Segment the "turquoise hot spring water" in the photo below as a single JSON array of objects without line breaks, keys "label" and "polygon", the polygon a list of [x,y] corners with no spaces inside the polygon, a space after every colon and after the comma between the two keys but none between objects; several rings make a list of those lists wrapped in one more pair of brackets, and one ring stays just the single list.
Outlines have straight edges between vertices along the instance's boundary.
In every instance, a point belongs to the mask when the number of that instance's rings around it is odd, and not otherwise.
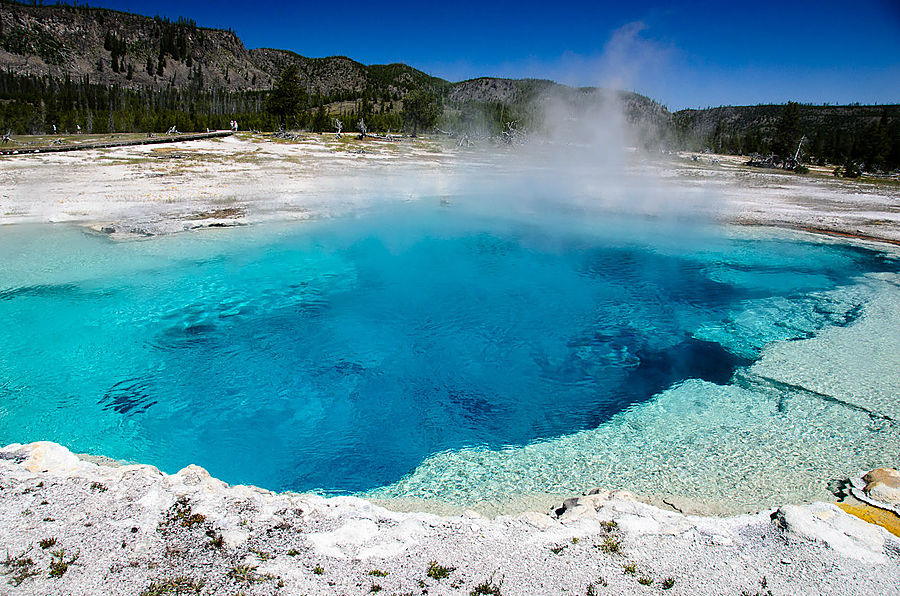
[{"label": "turquoise hot spring water", "polygon": [[[597,485],[731,503],[737,511],[783,498],[814,498],[827,490],[828,478],[897,457],[897,427],[877,398],[895,398],[900,370],[896,347],[899,261],[887,252],[783,232],[726,228],[673,220],[590,214],[577,209],[504,214],[435,200],[374,209],[347,216],[297,223],[274,223],[121,242],[65,225],[5,226],[0,239],[0,444],[52,439],[78,452],[152,464],[170,473],[195,462],[229,483],[250,483],[270,489],[393,497],[426,497],[464,504],[516,493],[565,493]],[[874,334],[886,349],[871,357],[852,358],[853,346],[868,346]],[[835,384],[833,360],[850,363]],[[877,402],[862,402],[870,389]]]}]

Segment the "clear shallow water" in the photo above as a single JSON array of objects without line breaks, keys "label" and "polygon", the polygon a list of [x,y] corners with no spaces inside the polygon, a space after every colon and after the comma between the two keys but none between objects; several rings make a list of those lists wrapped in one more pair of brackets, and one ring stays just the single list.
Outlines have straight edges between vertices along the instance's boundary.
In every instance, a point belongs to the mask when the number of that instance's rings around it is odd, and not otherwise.
[{"label": "clear shallow water", "polygon": [[[582,489],[605,478],[590,453],[605,453],[605,468],[632,469],[671,457],[669,432],[683,448],[717,436],[712,419],[697,413],[719,411],[723,386],[730,405],[720,411],[747,417],[744,442],[708,451],[707,466],[745,457],[748,447],[771,442],[771,408],[756,388],[729,386],[734,372],[746,370],[770,341],[813,337],[823,329],[854,324],[876,295],[863,275],[899,271],[897,262],[876,251],[785,237],[727,235],[713,228],[618,218],[595,219],[578,214],[496,216],[462,208],[416,204],[354,218],[183,235],[120,244],[67,227],[4,228],[0,234],[0,318],[0,443],[50,439],[76,450],[154,464],[170,472],[195,462],[224,480],[277,489],[374,492],[383,496],[434,496],[462,502],[518,490]],[[795,424],[825,416],[814,404]],[[843,416],[842,425],[859,426],[859,411]],[[680,405],[665,416],[667,402],[674,391]],[[873,459],[867,445],[856,460]],[[624,432],[622,424],[650,429]]]}]

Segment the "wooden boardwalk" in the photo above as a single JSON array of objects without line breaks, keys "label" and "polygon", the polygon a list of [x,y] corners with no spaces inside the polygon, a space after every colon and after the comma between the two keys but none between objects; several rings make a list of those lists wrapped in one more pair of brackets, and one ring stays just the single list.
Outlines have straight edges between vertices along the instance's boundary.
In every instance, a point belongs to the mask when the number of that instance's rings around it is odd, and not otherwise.
[{"label": "wooden boardwalk", "polygon": [[169,135],[162,133],[158,136],[149,137],[141,139],[129,139],[104,141],[65,145],[51,145],[39,147],[9,146],[0,148],[0,156],[25,155],[95,149],[125,146],[147,145],[189,141],[204,139],[226,137],[232,135],[233,131],[218,131],[206,133],[190,133]]}]

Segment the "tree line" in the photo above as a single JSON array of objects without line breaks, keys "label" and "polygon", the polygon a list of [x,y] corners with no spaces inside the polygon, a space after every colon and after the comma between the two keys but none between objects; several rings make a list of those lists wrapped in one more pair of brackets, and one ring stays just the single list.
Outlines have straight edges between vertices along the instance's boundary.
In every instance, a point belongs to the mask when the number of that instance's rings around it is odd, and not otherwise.
[{"label": "tree line", "polygon": [[[286,67],[270,90],[234,91],[204,88],[201,64],[196,63],[191,85],[156,90],[95,83],[87,75],[77,78],[19,74],[0,69],[0,134],[10,130],[15,134],[68,133],[163,132],[174,126],[180,131],[191,132],[226,128],[231,120],[237,120],[242,129],[275,130],[282,128],[321,132],[334,131],[334,118],[341,119],[345,131],[355,130],[361,120],[368,131],[408,131],[414,134],[436,126],[459,132],[479,131],[492,136],[512,126],[535,131],[541,127],[539,110],[527,102],[448,102],[440,91],[420,87],[402,95],[386,87],[336,91],[331,94],[310,93],[302,86],[297,65]],[[790,102],[783,106],[757,106],[676,112],[669,136],[671,146],[692,150],[709,149],[718,153],[793,156],[799,145],[801,162],[842,165],[849,170],[892,171],[900,168],[900,106],[817,107]],[[103,44],[113,57],[110,66],[115,69],[127,68],[124,43],[111,32]],[[176,34],[165,44],[161,55],[186,60]],[[176,32],[193,24],[160,22],[161,27]]]},{"label": "tree line", "polygon": [[[319,132],[334,131],[333,118],[341,118],[346,130],[354,130],[361,119],[369,131],[423,130],[432,127],[442,110],[439,97],[426,91],[415,91],[405,96],[413,99],[406,111],[400,111],[401,101],[392,100],[392,95],[363,91],[352,94],[342,91],[333,95],[309,93],[301,88],[296,67],[288,67],[271,91],[232,91],[202,88],[202,73],[194,85],[186,87],[171,86],[162,90],[138,89],[92,82],[89,76],[79,78],[27,75],[0,70],[0,129],[18,134],[48,134],[55,130],[59,133],[163,132],[174,126],[183,133],[226,128],[231,120],[237,120],[242,129],[269,130],[288,128]],[[117,39],[111,35],[108,45],[117,49]]]},{"label": "tree line", "polygon": [[228,92],[224,90],[170,87],[162,90],[138,89],[93,83],[88,75],[78,79],[16,74],[8,71],[0,71],[0,129],[18,134],[49,134],[55,129],[58,133],[164,132],[174,125],[179,131],[190,132],[227,128],[230,120],[237,119],[243,128],[272,129],[276,124],[276,118],[266,110],[266,93],[261,91]]},{"label": "tree line", "polygon": [[[674,135],[676,146],[683,149],[696,150],[708,149],[716,153],[743,155],[757,154],[764,155],[774,154],[783,157],[792,157],[800,147],[800,161],[819,165],[834,164],[875,171],[892,171],[900,168],[900,106],[811,106],[790,102],[783,106],[755,106],[679,112],[674,119]],[[713,126],[703,126],[699,120],[710,116],[715,122]]]}]

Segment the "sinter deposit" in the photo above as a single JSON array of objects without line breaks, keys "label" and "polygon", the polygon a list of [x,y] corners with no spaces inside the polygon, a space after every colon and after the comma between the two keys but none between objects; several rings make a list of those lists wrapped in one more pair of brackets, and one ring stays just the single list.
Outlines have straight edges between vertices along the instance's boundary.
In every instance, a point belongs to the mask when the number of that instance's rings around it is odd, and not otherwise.
[{"label": "sinter deposit", "polygon": [[753,515],[724,518],[693,517],[667,511],[636,501],[629,492],[596,490],[565,502],[552,511],[487,519],[473,512],[453,517],[388,511],[357,498],[272,493],[255,487],[226,485],[195,465],[169,476],[150,466],[87,462],[55,443],[43,442],[0,448],[0,548],[7,556],[0,566],[4,581],[0,594],[371,594],[573,594],[600,593],[741,594],[900,594],[900,540],[881,527],[861,521],[831,504],[791,505]]}]

